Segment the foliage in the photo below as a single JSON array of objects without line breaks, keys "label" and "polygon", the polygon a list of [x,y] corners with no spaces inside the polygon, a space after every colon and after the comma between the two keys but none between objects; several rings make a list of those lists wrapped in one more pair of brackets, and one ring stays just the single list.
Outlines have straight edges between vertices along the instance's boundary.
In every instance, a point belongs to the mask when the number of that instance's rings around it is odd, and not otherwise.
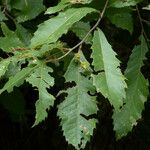
[{"label": "foliage", "polygon": [[[32,85],[32,89],[38,91],[38,99],[35,104],[35,120],[33,127],[39,124],[47,118],[49,109],[55,105],[57,106],[57,115],[60,120],[60,124],[66,141],[77,149],[84,149],[96,130],[96,126],[99,122],[97,113],[102,108],[99,108],[100,99],[102,96],[109,101],[113,111],[113,123],[116,134],[116,139],[119,139],[128,134],[137,123],[142,116],[142,112],[149,93],[148,89],[149,83],[146,77],[140,69],[145,66],[144,61],[147,61],[146,53],[149,53],[149,40],[147,26],[145,28],[145,23],[150,25],[150,18],[142,19],[141,13],[149,13],[150,8],[148,4],[147,0],[102,0],[101,2],[94,0],[61,0],[57,5],[49,7],[46,4],[47,1],[39,0],[2,0],[0,3],[1,7],[0,16],[1,29],[0,36],[0,71],[1,87],[0,92],[1,96],[0,102],[12,115],[16,119],[19,115],[24,115],[25,107],[25,103],[24,98],[19,87],[24,86],[28,83]],[[127,57],[130,60],[124,58],[120,53],[124,50],[115,48],[122,39],[118,38],[123,32],[134,38],[134,42],[128,46]],[[6,98],[10,99],[13,90],[17,92],[15,102],[1,100]],[[59,85],[58,92],[51,92]],[[58,78],[65,79],[64,83],[59,82]],[[21,105],[19,109],[13,105]],[[61,67],[57,73],[57,67]],[[59,74],[60,69],[63,74]],[[135,30],[141,30],[140,33]]]},{"label": "foliage", "polygon": [[106,98],[107,98],[114,107],[117,110],[123,103],[123,98],[127,97],[126,96],[125,90],[126,86],[123,75],[122,75],[120,70],[118,67],[120,66],[119,63],[118,59],[114,56],[116,55],[107,41],[103,33],[103,32],[98,29],[98,31],[95,31],[93,39],[92,52],[93,63],[91,64],[94,66],[94,70],[97,71],[103,71],[96,75],[92,75],[93,79],[93,84],[96,88],[97,92],[101,92],[104,96]]},{"label": "foliage", "polygon": [[91,92],[95,92],[95,89],[93,85],[92,86],[92,81],[87,77],[90,75],[86,75],[89,70],[89,67],[85,68],[81,65],[84,63],[88,65],[88,63],[82,55],[84,54],[77,53],[70,63],[66,72],[64,76],[66,80],[66,82],[71,82],[73,81],[77,84],[73,87],[66,90],[68,94],[65,100],[59,105],[58,110],[58,116],[62,119],[61,123],[63,131],[64,131],[64,135],[69,143],[73,145],[78,149],[79,147],[84,148],[86,143],[86,142],[90,140],[90,135],[93,135],[93,130],[96,126],[96,119],[92,118],[88,120],[83,116],[82,115],[82,114],[86,116],[87,117],[97,112],[96,97],[94,96],[90,96],[87,91]]},{"label": "foliage", "polygon": [[126,91],[126,95],[127,95],[124,101],[126,103],[125,104],[121,109],[120,111],[114,111],[113,120],[114,118],[114,130],[115,128],[117,138],[121,138],[121,137],[126,135],[129,131],[131,131],[133,126],[137,124],[137,120],[141,118],[142,111],[144,108],[144,103],[147,99],[148,93],[148,84],[144,77],[141,73],[140,70],[143,65],[143,60],[145,59],[145,55],[148,50],[144,37],[142,35],[141,40],[141,44],[138,46],[137,46],[134,48],[129,60],[127,68],[125,72],[125,76],[128,80],[127,81],[128,88]]},{"label": "foliage", "polygon": [[46,110],[49,109],[50,106],[53,106],[54,102],[54,97],[50,94],[48,92],[46,88],[50,88],[49,87],[54,85],[54,80],[49,74],[49,72],[52,72],[52,69],[49,67],[48,67],[44,64],[45,65],[41,64],[37,67],[39,68],[34,69],[33,73],[27,78],[26,79],[27,82],[31,83],[33,87],[37,87],[39,92],[39,99],[36,103],[36,119],[34,125],[36,125],[40,123],[40,122],[44,120],[43,119],[47,117],[47,113]]}]

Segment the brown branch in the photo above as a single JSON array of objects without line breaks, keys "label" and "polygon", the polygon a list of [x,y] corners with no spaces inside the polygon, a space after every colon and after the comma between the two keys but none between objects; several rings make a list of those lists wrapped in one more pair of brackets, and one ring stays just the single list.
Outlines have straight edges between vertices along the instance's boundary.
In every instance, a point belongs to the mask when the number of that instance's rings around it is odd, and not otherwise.
[{"label": "brown branch", "polygon": [[140,14],[140,12],[137,5],[136,4],[136,9],[138,16],[141,28],[141,32],[144,36],[146,40],[148,46],[150,49],[149,40],[145,31],[143,23],[143,20]]},{"label": "brown branch", "polygon": [[11,12],[8,11],[7,4],[7,0],[6,0],[3,6],[4,7],[2,11],[8,19],[10,19],[15,23],[16,22],[14,18],[9,14]]},{"label": "brown branch", "polygon": [[98,26],[102,19],[106,10],[109,0],[106,0],[104,7],[101,13],[100,12],[100,17],[99,18],[95,24],[88,32],[82,40],[76,45],[70,49],[69,50],[69,51],[62,56],[58,58],[46,61],[46,63],[54,61],[58,61],[64,58],[65,57],[71,52],[77,48],[84,43],[87,38],[94,29]]}]

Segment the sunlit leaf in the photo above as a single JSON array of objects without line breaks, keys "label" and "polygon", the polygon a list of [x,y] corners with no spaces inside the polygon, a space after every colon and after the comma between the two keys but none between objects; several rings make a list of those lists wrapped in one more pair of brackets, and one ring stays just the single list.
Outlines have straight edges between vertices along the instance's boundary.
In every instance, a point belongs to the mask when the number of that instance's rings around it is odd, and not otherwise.
[{"label": "sunlit leaf", "polygon": [[120,61],[116,58],[116,54],[111,47],[102,31],[99,29],[96,31],[95,31],[93,40],[92,51],[93,64],[95,71],[102,71],[96,75],[94,74],[92,75],[93,79],[93,84],[95,85],[97,92],[101,92],[105,98],[107,98],[114,107],[115,109],[119,109],[119,107],[123,105],[123,98],[127,97],[126,96],[125,91],[126,86],[125,79],[123,76],[119,67],[120,65]]}]

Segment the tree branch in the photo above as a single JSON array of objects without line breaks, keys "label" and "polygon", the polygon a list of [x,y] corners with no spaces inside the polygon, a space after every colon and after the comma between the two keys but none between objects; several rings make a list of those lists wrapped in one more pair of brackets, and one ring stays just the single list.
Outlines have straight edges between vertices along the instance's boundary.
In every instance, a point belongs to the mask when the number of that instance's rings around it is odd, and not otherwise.
[{"label": "tree branch", "polygon": [[45,62],[47,63],[48,62],[57,61],[63,59],[65,57],[71,52],[77,48],[84,43],[87,38],[94,29],[98,26],[102,19],[106,10],[108,3],[109,0],[106,0],[104,7],[101,13],[100,12],[100,17],[99,18],[95,24],[88,32],[82,40],[76,45],[70,49],[69,50],[69,51],[62,56],[58,58],[54,59],[52,59]]},{"label": "tree branch", "polygon": [[140,24],[142,30],[141,31],[145,38],[148,46],[150,49],[149,40],[146,33],[144,29],[143,20],[140,14],[140,12],[137,5],[136,4],[136,8],[139,20]]}]

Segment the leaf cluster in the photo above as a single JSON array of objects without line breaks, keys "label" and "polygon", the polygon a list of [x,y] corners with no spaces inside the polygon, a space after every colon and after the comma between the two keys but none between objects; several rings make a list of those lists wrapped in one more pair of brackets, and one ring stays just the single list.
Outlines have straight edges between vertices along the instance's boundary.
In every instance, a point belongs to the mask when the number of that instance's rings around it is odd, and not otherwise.
[{"label": "leaf cluster", "polygon": [[[142,115],[142,112],[149,93],[148,87],[149,83],[145,76],[142,74],[141,69],[144,65],[149,48],[149,42],[148,29],[150,22],[150,18],[142,18],[142,13],[149,13],[150,6],[146,0],[92,0],[62,0],[56,5],[52,7],[45,5],[43,0],[2,0],[0,4],[0,22],[1,26],[0,39],[0,78],[3,82],[3,86],[0,90],[0,94],[6,91],[10,96],[12,91],[27,82],[32,85],[33,89],[38,91],[38,99],[35,104],[36,112],[33,127],[39,124],[47,118],[49,109],[53,107],[59,96],[64,93],[67,95],[62,98],[60,103],[56,102],[58,110],[57,114],[60,119],[62,130],[65,137],[66,141],[77,149],[84,149],[94,132],[98,123],[98,116],[96,115],[99,110],[97,98],[101,95],[109,102],[113,110],[113,120],[114,130],[116,134],[116,139],[119,139],[128,134],[138,122]],[[128,50],[119,49],[119,53],[116,48],[119,42],[124,39],[119,39],[119,34],[126,33],[137,41],[128,46]],[[53,71],[59,66],[61,66],[61,78],[64,78],[65,83],[58,83],[58,73]],[[62,89],[54,95],[50,89],[57,86],[63,87],[61,84],[69,85],[67,88]],[[128,55],[124,62],[124,57],[120,54],[125,51]],[[141,33],[137,34],[137,25]],[[136,37],[132,36],[136,33]]]}]

